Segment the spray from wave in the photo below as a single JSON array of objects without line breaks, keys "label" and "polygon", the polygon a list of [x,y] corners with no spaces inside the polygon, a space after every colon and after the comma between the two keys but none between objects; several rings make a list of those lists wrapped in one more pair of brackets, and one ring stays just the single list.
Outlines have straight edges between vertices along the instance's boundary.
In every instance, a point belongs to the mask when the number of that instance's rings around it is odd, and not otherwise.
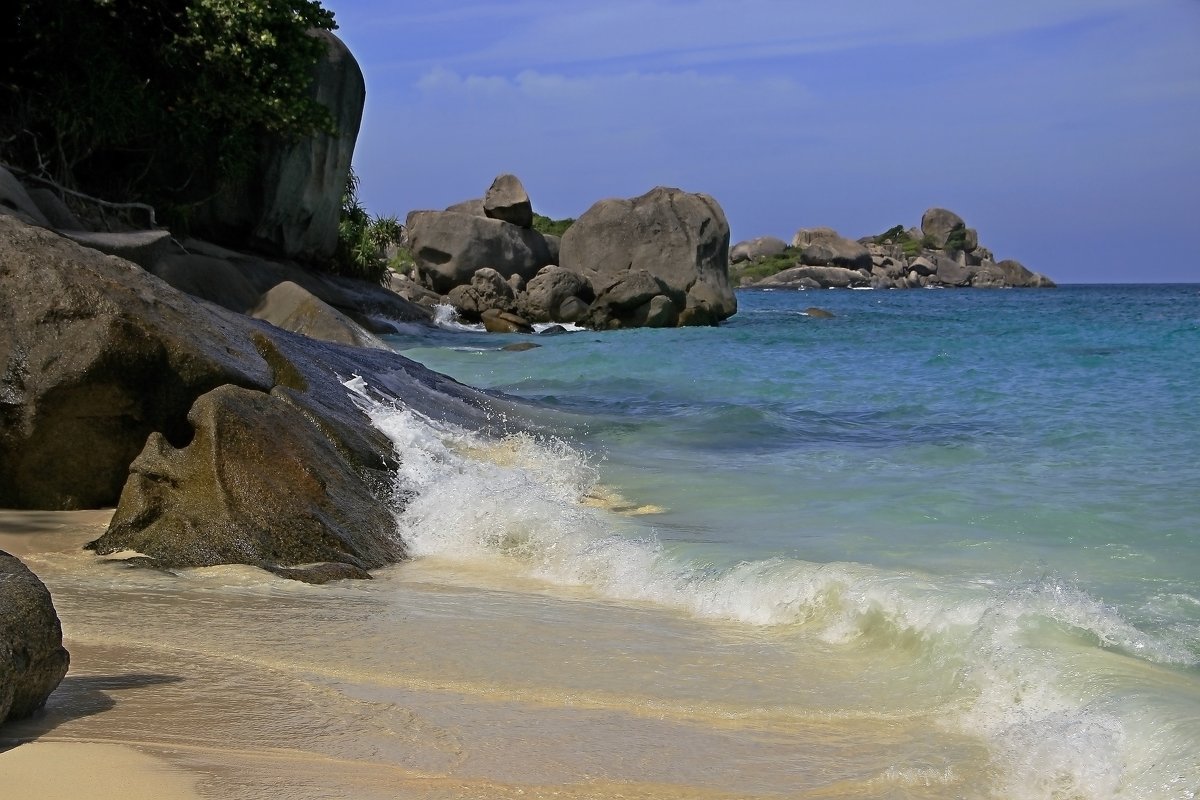
[{"label": "spray from wave", "polygon": [[582,586],[609,598],[653,603],[699,616],[761,626],[794,626],[797,635],[812,636],[830,644],[912,642],[923,650],[929,663],[946,672],[953,687],[944,724],[984,737],[995,759],[998,795],[1015,798],[1195,798],[1200,785],[1200,765],[1192,755],[1200,741],[1200,707],[1189,707],[1168,690],[1132,692],[1124,680],[1131,676],[1169,682],[1171,664],[1195,669],[1196,659],[1186,648],[1142,632],[1086,592],[1052,579],[1002,587],[977,582],[933,580],[852,563],[819,564],[791,559],[748,561],[721,570],[679,557],[636,522],[584,504],[599,479],[596,468],[567,444],[517,433],[495,441],[423,417],[411,410],[373,403],[351,382],[371,420],[394,441],[401,461],[395,484],[398,530],[412,555],[505,564],[515,572],[560,585]]}]

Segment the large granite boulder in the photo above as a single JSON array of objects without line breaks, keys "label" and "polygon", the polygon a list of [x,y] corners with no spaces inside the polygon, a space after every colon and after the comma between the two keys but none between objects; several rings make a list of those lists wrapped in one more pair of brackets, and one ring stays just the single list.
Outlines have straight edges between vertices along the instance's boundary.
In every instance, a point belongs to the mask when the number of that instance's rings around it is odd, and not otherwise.
[{"label": "large granite boulder", "polygon": [[88,547],[103,555],[131,549],[153,560],[155,567],[172,568],[244,563],[266,568],[327,562],[346,564],[364,571],[397,561],[404,555],[392,511],[353,470],[348,470],[333,441],[317,426],[306,421],[288,396],[287,387],[267,392],[225,385],[199,397],[186,415],[194,435],[184,447],[174,447],[158,432],[153,433],[132,466],[108,531]]},{"label": "large granite boulder", "polygon": [[658,186],[638,198],[601,200],[591,207],[566,231],[561,241],[560,266],[588,279],[599,295],[627,274],[645,270],[661,283],[677,314],[678,324],[715,324],[736,312],[736,300],[728,278],[729,227],[722,209],[712,197]]},{"label": "large granite boulder", "polygon": [[501,220],[453,211],[413,211],[407,217],[412,253],[423,282],[432,290],[445,294],[456,286],[468,283],[477,270],[489,266],[505,278],[516,274],[527,280],[552,261],[551,253],[542,234]]},{"label": "large granite boulder", "polygon": [[483,208],[486,216],[504,221],[525,228],[533,228],[533,211],[531,201],[522,183],[514,174],[503,174],[496,177],[483,198]]},{"label": "large granite boulder", "polygon": [[68,669],[69,655],[62,645],[61,625],[46,587],[20,560],[0,550],[0,725],[7,720],[25,717],[42,707],[50,693],[58,686]]},{"label": "large granite boulder", "polygon": [[971,286],[982,288],[1008,288],[1012,287],[1027,288],[1054,288],[1054,282],[1042,275],[1031,271],[1019,262],[1014,260],[1004,260],[997,263],[985,262],[975,270]]},{"label": "large granite boulder", "polygon": [[15,216],[23,222],[44,227],[51,227],[51,223],[31,197],[22,183],[8,170],[0,166],[0,214]]},{"label": "large granite boulder", "polygon": [[730,264],[736,264],[745,261],[755,261],[781,254],[787,249],[787,243],[777,237],[769,236],[763,236],[741,242],[733,246],[730,252]]},{"label": "large granite boulder", "polygon": [[839,267],[799,266],[783,270],[773,275],[764,278],[754,285],[758,287],[789,288],[853,288],[871,286],[871,277],[869,273]]},{"label": "large granite boulder", "polygon": [[229,259],[189,253],[185,254],[171,254],[157,260],[150,271],[180,291],[209,301],[238,313],[248,313],[259,303],[261,293]]},{"label": "large granite boulder", "polygon": [[383,342],[352,320],[295,283],[286,280],[265,293],[250,314],[254,318],[264,320],[280,328],[321,340],[363,347],[387,348]]},{"label": "large granite boulder", "polygon": [[653,327],[664,327],[675,324],[679,310],[671,301],[669,288],[664,281],[643,268],[622,273],[599,293],[589,309],[586,320],[589,326],[598,329],[647,326],[647,320],[655,320]]},{"label": "large granite boulder", "polygon": [[[582,276],[556,265],[548,265],[540,270],[528,283],[522,296],[522,315],[534,322],[573,322],[578,320],[575,304],[571,304],[565,315],[563,307],[565,302],[571,299],[579,299],[585,306],[594,299],[594,293],[589,282]],[[570,320],[565,317],[574,316]]]},{"label": "large granite boulder", "polygon": [[922,216],[921,225],[922,236],[935,248],[945,248],[951,233],[957,230],[965,231],[966,227],[962,218],[955,213],[946,209],[934,207],[926,210]]},{"label": "large granite boulder", "polygon": [[[235,562],[284,568],[328,558],[355,571],[399,554],[392,530],[379,523],[393,513],[396,462],[393,442],[371,424],[344,384],[355,375],[369,376],[368,393],[381,402],[404,405],[430,417],[488,431],[493,424],[488,411],[502,405],[508,421],[519,417],[519,410],[432,372],[391,351],[346,346],[309,339],[189,297],[132,264],[81,247],[53,233],[0,216],[0,506],[34,508],[118,507],[118,523],[96,546],[105,552],[135,548],[162,565],[198,566],[219,557]],[[225,502],[232,520],[245,515],[257,528],[218,532],[210,515]],[[352,504],[342,517],[322,498],[326,489]],[[345,538],[348,529],[365,533],[366,541]],[[270,514],[254,512],[255,505],[278,510]],[[321,574],[343,574],[340,566]]]},{"label": "large granite boulder", "polygon": [[476,322],[480,320],[483,313],[490,309],[514,313],[517,309],[516,295],[512,287],[496,270],[484,267],[476,271],[469,284],[458,286],[451,290],[446,299],[453,305],[463,319],[470,322]]},{"label": "large granite boulder", "polygon": [[173,252],[175,248],[170,231],[163,229],[116,232],[98,232],[78,230],[61,231],[63,235],[82,245],[106,254],[116,256],[135,263],[147,270],[152,269],[159,259]]},{"label": "large granite boulder", "polygon": [[947,286],[958,287],[970,285],[974,271],[970,266],[961,263],[955,259],[944,255],[935,255],[932,260],[937,267],[934,276],[935,282]]},{"label": "large granite boulder", "polygon": [[800,250],[800,263],[809,266],[837,267],[854,270],[862,269],[870,270],[872,266],[871,254],[867,247],[859,242],[843,237],[834,230],[827,227],[799,229],[793,238],[792,246]]},{"label": "large granite boulder", "polygon": [[327,52],[315,67],[311,95],[330,112],[333,133],[317,132],[296,141],[273,140],[264,144],[258,159],[245,177],[222,188],[212,200],[195,210],[190,221],[192,230],[216,241],[252,247],[267,253],[311,262],[329,259],[335,252],[342,201],[365,100],[365,82],[359,66],[347,47],[332,33],[316,29],[311,33],[323,41]]}]

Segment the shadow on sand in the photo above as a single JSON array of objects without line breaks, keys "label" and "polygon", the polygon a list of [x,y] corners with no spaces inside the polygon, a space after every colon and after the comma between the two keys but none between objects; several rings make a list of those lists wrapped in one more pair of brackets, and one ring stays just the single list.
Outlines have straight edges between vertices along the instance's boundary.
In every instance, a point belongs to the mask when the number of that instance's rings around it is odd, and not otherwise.
[{"label": "shadow on sand", "polygon": [[130,673],[117,675],[85,676],[66,676],[50,697],[44,707],[26,719],[11,721],[0,726],[0,753],[40,738],[64,723],[102,713],[115,707],[119,701],[111,696],[109,692],[138,689],[182,682],[182,677],[161,674]]}]

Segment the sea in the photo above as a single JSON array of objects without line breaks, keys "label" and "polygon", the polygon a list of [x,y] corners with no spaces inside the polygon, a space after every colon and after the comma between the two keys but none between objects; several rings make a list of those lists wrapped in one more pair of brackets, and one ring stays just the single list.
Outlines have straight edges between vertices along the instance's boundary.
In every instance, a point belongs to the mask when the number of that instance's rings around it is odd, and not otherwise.
[{"label": "sea", "polygon": [[[439,330],[389,336],[393,349],[457,380],[508,397],[491,437],[368,398],[371,375],[347,376],[347,393],[394,442],[402,465],[395,484],[398,530],[413,560],[378,572],[373,580],[310,588],[241,566],[195,570],[178,577],[95,565],[73,551],[31,557],[53,590],[83,683],[65,683],[46,713],[74,737],[147,743],[206,776],[203,787],[219,797],[1002,798],[1009,800],[1194,800],[1200,796],[1200,285],[1067,285],[1054,290],[738,291],[739,313],[717,327],[528,336],[487,334],[441,311]],[[120,714],[78,714],[108,679]]]}]

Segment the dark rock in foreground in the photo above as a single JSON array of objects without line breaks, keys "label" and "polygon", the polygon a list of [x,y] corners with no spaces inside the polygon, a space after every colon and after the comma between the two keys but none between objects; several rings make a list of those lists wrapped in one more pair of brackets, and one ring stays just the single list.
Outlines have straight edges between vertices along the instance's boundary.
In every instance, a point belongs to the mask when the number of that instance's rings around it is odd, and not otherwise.
[{"label": "dark rock in foreground", "polygon": [[21,561],[0,550],[0,725],[6,720],[26,717],[41,707],[66,674],[70,660],[68,652],[63,648],[61,626],[49,593],[44,585]]},{"label": "dark rock in foreground", "polygon": [[118,505],[112,528],[96,545],[101,551],[136,550],[152,558],[149,563],[179,567],[231,562],[274,568],[328,562],[371,568],[401,556],[390,520],[395,457],[392,444],[351,400],[344,382],[357,375],[366,377],[374,398],[402,403],[428,416],[487,431],[489,424],[485,396],[389,351],[352,347],[309,339],[186,296],[135,265],[77,245],[52,233],[0,216],[0,507],[61,509]]}]

